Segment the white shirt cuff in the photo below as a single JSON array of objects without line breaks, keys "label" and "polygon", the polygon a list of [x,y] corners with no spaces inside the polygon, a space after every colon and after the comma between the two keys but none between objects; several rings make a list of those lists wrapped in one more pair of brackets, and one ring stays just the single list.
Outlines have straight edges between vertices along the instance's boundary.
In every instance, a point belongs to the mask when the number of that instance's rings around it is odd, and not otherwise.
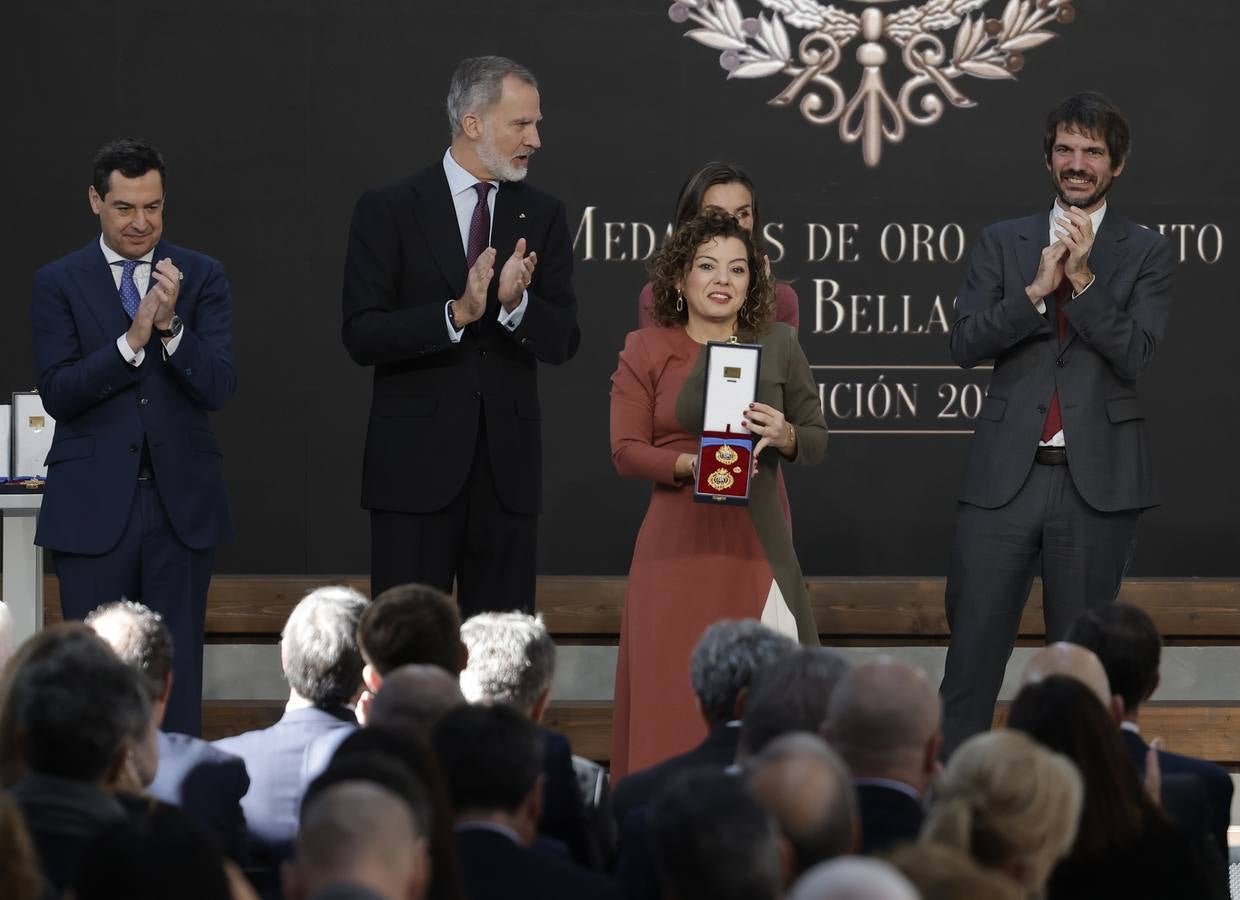
[{"label": "white shirt cuff", "polygon": [[528,305],[528,291],[523,291],[521,303],[510,312],[505,307],[501,306],[498,318],[498,323],[507,328],[510,332],[516,330],[521,323],[525,311]]},{"label": "white shirt cuff", "polygon": [[183,326],[176,336],[167,341],[164,345],[165,356],[170,356],[174,354],[179,346],[182,337],[184,333],[184,327]]},{"label": "white shirt cuff", "polygon": [[1091,287],[1095,280],[1096,276],[1091,276],[1090,280],[1084,288],[1079,291],[1073,291],[1072,296],[1073,300],[1083,294]]},{"label": "white shirt cuff", "polygon": [[127,342],[126,335],[122,334],[117,340],[116,345],[122,357],[126,363],[134,367],[139,367],[143,362],[145,355],[145,351],[142,347],[135,353]]},{"label": "white shirt cuff", "polygon": [[445,303],[444,312],[445,323],[447,327],[449,340],[453,343],[460,343],[464,332],[464,328],[458,329],[454,328],[449,313],[449,307],[454,300],[450,300]]},{"label": "white shirt cuff", "polygon": [[1044,316],[1047,312],[1047,308],[1046,303],[1044,299],[1038,301],[1035,305],[1035,309],[1039,314]]}]

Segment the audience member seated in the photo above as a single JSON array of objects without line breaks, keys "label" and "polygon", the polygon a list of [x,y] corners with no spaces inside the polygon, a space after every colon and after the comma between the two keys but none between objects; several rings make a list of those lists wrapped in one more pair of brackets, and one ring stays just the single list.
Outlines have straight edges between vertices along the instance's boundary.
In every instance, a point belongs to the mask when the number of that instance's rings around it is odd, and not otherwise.
[{"label": "audience member seated", "polygon": [[747,766],[749,787],[760,802],[775,819],[791,851],[788,879],[789,884],[816,864],[851,853],[856,849],[860,833],[856,798],[851,775],[845,763],[820,737],[806,733],[791,733],[772,740]]},{"label": "audience member seated", "polygon": [[360,693],[362,664],[355,635],[366,601],[362,595],[346,587],[332,586],[316,589],[303,598],[292,611],[282,633],[280,660],[290,691],[284,714],[273,726],[216,741],[215,747],[243,759],[251,782],[242,802],[248,830],[251,863],[268,871],[289,852],[297,827],[299,807],[306,785],[318,772],[309,760],[330,758],[330,754],[315,754],[314,743],[356,730],[356,719],[349,705]]},{"label": "audience member seated", "polygon": [[362,617],[357,637],[365,665],[364,678],[368,692],[377,695],[384,676],[393,669],[406,664],[426,664],[438,666],[455,677],[465,668],[467,652],[460,636],[461,623],[457,606],[450,596],[436,588],[419,584],[405,584],[388,589],[375,598]]},{"label": "audience member seated", "polygon": [[[463,694],[470,703],[504,703],[529,717],[538,726],[544,742],[544,797],[538,828],[540,837],[557,842],[581,865],[600,869],[604,854],[609,857],[615,841],[611,829],[596,837],[604,842],[601,847],[592,831],[578,783],[570,742],[563,734],[540,725],[550,697],[555,668],[555,646],[541,618],[517,612],[488,612],[473,616],[462,625],[460,634],[468,655],[468,663],[459,676]],[[610,825],[610,812],[605,810],[604,820]]]},{"label": "audience member seated", "polygon": [[917,890],[922,900],[1026,900],[1030,896],[1023,887],[1011,878],[996,870],[981,866],[967,852],[942,844],[925,841],[901,846],[883,858],[902,873]]},{"label": "audience member seated", "polygon": [[[920,900],[917,891],[901,873],[890,865],[879,860],[851,857],[824,863],[813,868],[796,884],[788,896],[788,900]],[[969,896],[966,900],[978,900]]]},{"label": "audience member seated", "polygon": [[[165,803],[151,803],[131,811],[128,817],[107,827],[85,849],[73,883],[73,900],[168,900],[229,900],[235,896],[234,888],[245,890],[243,882],[230,883],[224,859],[210,836],[183,811]],[[241,896],[253,897],[247,889]]]},{"label": "audience member seated", "polygon": [[764,626],[756,620],[720,620],[706,628],[691,654],[689,675],[698,704],[709,731],[705,740],[695,748],[642,771],[631,773],[617,784],[613,797],[613,809],[617,822],[622,824],[629,812],[650,802],[657,791],[667,782],[692,769],[706,767],[721,771],[731,766],[736,757],[741,715],[754,673],[766,665],[794,653],[798,646],[792,639]]},{"label": "audience member seated", "polygon": [[121,661],[88,627],[77,622],[50,627],[27,642],[14,658],[5,700],[12,710],[13,746],[17,749],[19,778],[7,791],[20,808],[39,858],[42,876],[58,897],[73,880],[84,849],[96,835],[125,819],[125,808],[106,787],[118,780],[132,751],[133,736],[146,730],[150,716],[150,699],[138,673]]},{"label": "audience member seated", "polygon": [[37,856],[20,810],[15,802],[7,792],[0,791],[0,885],[4,886],[6,900],[36,900],[43,895],[44,885]]},{"label": "audience member seated", "polygon": [[947,845],[970,854],[977,863],[1008,875],[1034,897],[1040,894],[1053,867],[1071,849],[1082,804],[1081,776],[1067,757],[1047,750],[1023,733],[1007,730],[982,733],[967,740],[952,755],[937,784],[934,799],[923,829],[923,840]]},{"label": "audience member seated", "polygon": [[[246,833],[241,801],[249,787],[249,778],[243,761],[197,737],[158,730],[158,765],[146,792],[160,800],[181,808],[212,836],[220,850],[236,860],[242,860]],[[84,620],[113,650],[122,660],[137,669],[146,680],[152,699],[152,719],[157,729],[162,722],[172,683],[173,648],[171,635],[160,614],[137,602],[121,601],[98,608]]]},{"label": "audience member seated", "polygon": [[296,841],[295,861],[285,866],[285,900],[423,900],[431,874],[427,843],[429,811],[424,797],[417,797],[415,807],[409,804],[415,793],[398,794],[369,780],[335,783],[307,796]]},{"label": "audience member seated", "polygon": [[351,734],[340,746],[325,771],[308,786],[303,808],[318,790],[343,781],[371,781],[402,797],[409,796],[411,808],[419,803],[418,797],[424,798],[429,810],[427,832],[431,875],[427,896],[429,900],[462,900],[464,894],[459,878],[452,801],[437,758],[429,743],[429,735],[416,731],[394,731],[372,724]]},{"label": "audience member seated", "polygon": [[1010,708],[1008,727],[1025,732],[1045,746],[1074,760],[1084,781],[1084,802],[1078,831],[1070,853],[1053,872],[1046,892],[1049,900],[1108,897],[1125,898],[1190,898],[1206,900],[1227,897],[1226,873],[1217,859],[1211,862],[1212,842],[1190,840],[1159,811],[1138,778],[1111,717],[1094,693],[1075,678],[1054,676],[1024,686]]},{"label": "audience member seated", "polygon": [[503,704],[492,706],[465,706],[452,710],[440,719],[433,732],[433,743],[447,781],[456,812],[457,849],[468,900],[576,900],[581,897],[605,900],[619,896],[612,881],[557,856],[532,851],[541,810],[543,786],[543,738],[529,718]]},{"label": "audience member seated", "polygon": [[795,732],[819,733],[828,713],[831,696],[837,684],[848,670],[848,663],[838,651],[824,647],[799,647],[791,654],[765,666],[755,674],[745,702],[737,756],[738,761],[759,753],[766,744],[780,735]]},{"label": "audience member seated", "polygon": [[[1095,653],[1106,672],[1112,693],[1122,702],[1120,727],[1128,756],[1140,773],[1144,773],[1150,747],[1141,736],[1139,722],[1140,708],[1158,688],[1160,679],[1161,638],[1153,621],[1144,610],[1127,603],[1114,603],[1085,613],[1073,624],[1068,640]],[[1227,831],[1230,821],[1233,785],[1226,770],[1212,762],[1158,750],[1157,759],[1162,776],[1189,775],[1201,779],[1211,811],[1209,826],[1223,860],[1228,856]]]},{"label": "audience member seated", "polygon": [[1095,654],[1074,643],[1056,642],[1040,649],[1027,662],[1022,674],[1022,685],[1036,683],[1055,675],[1073,678],[1087,687],[1109,713],[1118,716],[1118,707],[1115,702],[1105,668]]},{"label": "audience member seated", "polygon": [[428,738],[436,721],[449,710],[466,703],[457,678],[436,665],[424,664],[406,664],[390,671],[382,680],[382,687],[372,700],[363,724],[400,731],[410,730]]},{"label": "audience member seated", "polygon": [[711,770],[698,770],[666,783],[650,806],[650,831],[663,894],[669,900],[776,900],[782,896],[786,871],[777,824],[741,779]]},{"label": "audience member seated", "polygon": [[938,768],[941,708],[937,692],[921,670],[884,656],[856,667],[846,674],[832,694],[823,733],[830,745],[843,757],[853,775],[860,812],[862,854],[884,853],[900,843],[916,841],[923,822],[923,799]]}]

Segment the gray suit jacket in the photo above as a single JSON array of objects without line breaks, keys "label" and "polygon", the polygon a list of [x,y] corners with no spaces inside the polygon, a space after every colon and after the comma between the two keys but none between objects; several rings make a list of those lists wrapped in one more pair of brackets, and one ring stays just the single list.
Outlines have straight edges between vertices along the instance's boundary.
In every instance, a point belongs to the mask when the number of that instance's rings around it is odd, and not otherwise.
[{"label": "gray suit jacket", "polygon": [[1174,263],[1170,243],[1158,233],[1127,222],[1110,209],[1103,220],[1089,258],[1095,281],[1083,294],[1063,305],[1068,327],[1062,347],[1055,331],[1055,297],[1047,297],[1047,316],[1040,315],[1024,291],[1035,277],[1040,254],[1048,239],[1047,213],[998,223],[986,228],[971,256],[965,281],[956,300],[956,318],[949,338],[952,359],[966,369],[993,358],[994,371],[977,421],[960,501],[993,509],[1010,501],[1028,476],[1052,394],[1058,388],[1071,476],[1080,495],[1097,511],[1141,509],[1158,504],[1142,408],[1136,383],[1166,331]]}]

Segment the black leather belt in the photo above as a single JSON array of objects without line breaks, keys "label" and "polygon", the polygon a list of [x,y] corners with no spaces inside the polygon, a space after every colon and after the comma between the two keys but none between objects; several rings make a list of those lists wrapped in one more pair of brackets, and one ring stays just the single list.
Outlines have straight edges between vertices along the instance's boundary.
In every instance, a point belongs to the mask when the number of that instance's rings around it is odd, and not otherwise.
[{"label": "black leather belt", "polygon": [[1035,462],[1039,464],[1056,466],[1061,465],[1066,465],[1068,462],[1066,448],[1053,446],[1039,446],[1036,451],[1035,456]]}]

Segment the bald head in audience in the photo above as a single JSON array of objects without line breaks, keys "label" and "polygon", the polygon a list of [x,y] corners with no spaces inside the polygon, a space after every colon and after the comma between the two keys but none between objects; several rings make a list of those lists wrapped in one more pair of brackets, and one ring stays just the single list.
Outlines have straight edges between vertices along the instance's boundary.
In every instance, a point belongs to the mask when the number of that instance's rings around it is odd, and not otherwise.
[{"label": "bald head in audience", "polygon": [[758,800],[775,819],[793,852],[790,880],[816,864],[851,852],[858,842],[858,826],[855,793],[847,766],[818,736],[805,733],[792,733],[775,739],[749,761],[749,786]]},{"label": "bald head in audience", "polygon": [[393,792],[372,782],[354,781],[331,785],[312,797],[302,812],[300,829],[296,838],[296,859],[285,867],[285,897],[289,900],[307,900],[328,887],[363,887],[384,900],[420,900],[425,896],[430,874],[426,839],[410,806]]},{"label": "bald head in audience", "polygon": [[805,874],[788,895],[787,900],[920,900],[919,894],[904,876],[890,864],[870,858],[849,857],[818,865]]},{"label": "bald head in audience", "polygon": [[830,745],[841,754],[855,778],[882,778],[902,782],[924,795],[935,772],[941,737],[940,728],[941,706],[937,691],[921,670],[886,655],[851,669],[833,692],[823,732]]},{"label": "bald head in audience", "polygon": [[383,680],[379,691],[368,710],[366,724],[376,727],[399,729],[407,725],[426,735],[444,713],[466,702],[457,679],[438,666],[429,664],[407,664],[392,670]]},{"label": "bald head in audience", "polygon": [[1023,673],[1022,685],[1040,682],[1053,675],[1060,675],[1072,678],[1084,684],[1117,719],[1122,717],[1122,709],[1117,710],[1105,670],[1097,655],[1086,648],[1066,642],[1057,642],[1039,650],[1029,661]]}]

